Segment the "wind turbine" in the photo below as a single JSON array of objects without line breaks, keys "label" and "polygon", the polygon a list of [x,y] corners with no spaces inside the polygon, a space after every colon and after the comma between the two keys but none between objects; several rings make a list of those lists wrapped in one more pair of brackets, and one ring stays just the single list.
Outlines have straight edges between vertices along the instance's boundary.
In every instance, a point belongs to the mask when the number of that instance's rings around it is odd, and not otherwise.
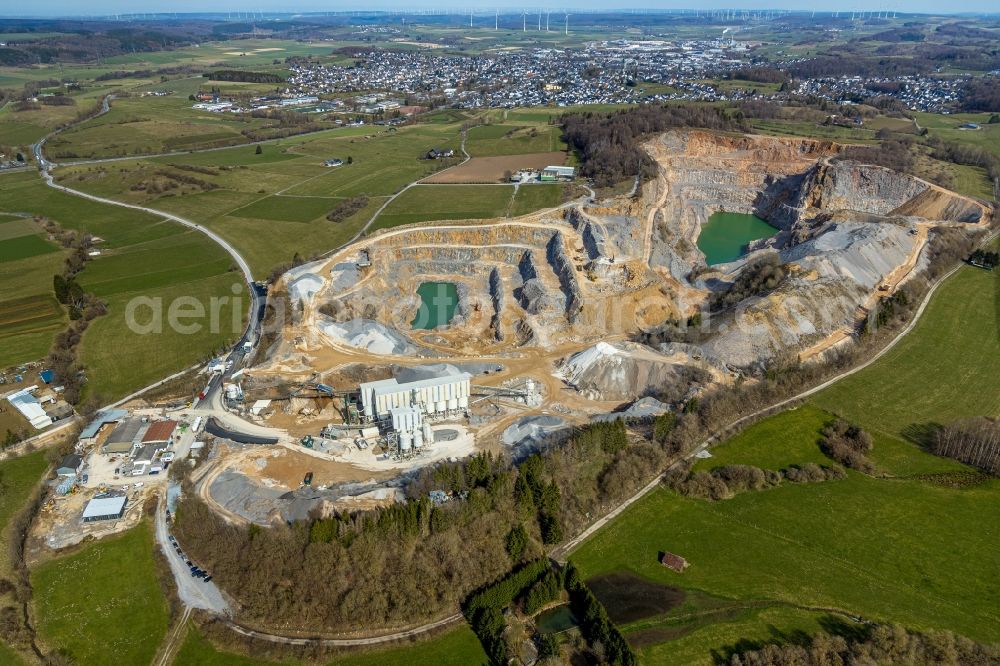
[{"label": "wind turbine", "polygon": [[526,10],[523,10],[522,12],[523,28],[523,32],[526,32]]},{"label": "wind turbine", "polygon": [[564,33],[567,37],[568,35],[568,22],[569,14],[565,12],[565,24]]},{"label": "wind turbine", "polygon": [[469,25],[471,29],[473,26],[473,11],[474,10],[470,9],[470,21]]},{"label": "wind turbine", "polygon": [[496,9],[495,18],[495,31],[498,31],[499,13],[498,9]]},{"label": "wind turbine", "polygon": [[541,10],[539,10],[538,14],[537,27],[537,31],[541,32]]},{"label": "wind turbine", "polygon": [[546,9],[546,32],[547,32],[551,31],[549,29],[550,11]]}]

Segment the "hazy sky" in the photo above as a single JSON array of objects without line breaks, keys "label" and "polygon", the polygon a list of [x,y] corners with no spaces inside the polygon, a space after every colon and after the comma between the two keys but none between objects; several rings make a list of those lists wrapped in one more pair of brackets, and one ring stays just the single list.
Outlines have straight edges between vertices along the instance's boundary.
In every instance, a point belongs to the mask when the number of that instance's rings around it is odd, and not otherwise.
[{"label": "hazy sky", "polygon": [[492,13],[498,6],[509,12],[520,12],[522,8],[575,9],[621,8],[626,7],[670,9],[675,8],[762,8],[804,10],[844,10],[862,9],[876,11],[883,9],[927,13],[1000,13],[1000,4],[995,0],[964,0],[960,2],[947,2],[943,0],[872,0],[868,3],[864,0],[815,0],[807,4],[797,0],[760,0],[756,2],[736,0],[680,0],[676,2],[635,1],[613,2],[605,0],[529,0],[524,4],[505,3],[495,0],[492,4],[457,0],[441,0],[437,2],[407,2],[403,0],[378,0],[346,2],[334,0],[54,0],[36,0],[32,2],[16,2],[9,0],[0,5],[0,16],[90,16],[120,13],[154,12],[255,11],[309,11],[392,10],[438,8],[466,12],[473,8],[484,13]]}]

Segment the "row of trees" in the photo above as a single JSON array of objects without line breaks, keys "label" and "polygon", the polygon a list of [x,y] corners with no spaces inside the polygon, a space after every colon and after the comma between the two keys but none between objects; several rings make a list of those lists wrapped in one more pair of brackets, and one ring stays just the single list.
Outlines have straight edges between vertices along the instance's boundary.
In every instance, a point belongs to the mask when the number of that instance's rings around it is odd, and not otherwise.
[{"label": "row of trees", "polygon": [[632,666],[638,662],[628,643],[617,627],[612,623],[605,608],[585,583],[574,565],[569,562],[565,574],[565,585],[570,597],[570,606],[579,622],[581,632],[597,657],[599,663],[615,666]]},{"label": "row of trees", "polygon": [[840,467],[821,466],[814,463],[806,463],[775,471],[747,465],[729,465],[716,468],[710,471],[690,472],[690,465],[685,465],[669,472],[665,480],[668,486],[683,496],[714,500],[730,499],[742,492],[763,490],[781,485],[785,481],[796,483],[811,483],[843,479],[846,475]]},{"label": "row of trees", "polygon": [[[362,195],[349,198],[342,201],[326,216],[329,221],[337,223],[342,222],[363,209],[368,205],[369,201],[367,196]],[[350,164],[353,162],[352,158],[348,156],[347,163]]]},{"label": "row of trees", "polygon": [[1000,647],[981,644],[946,631],[911,632],[899,625],[876,625],[859,639],[825,633],[814,634],[805,644],[768,645],[759,649],[735,653],[729,660],[730,666],[827,666],[835,664],[932,664],[940,666],[984,666],[1000,662]]},{"label": "row of trees", "polygon": [[996,476],[1000,476],[1000,420],[986,417],[973,417],[960,420],[937,429],[932,438],[931,449],[935,454],[955,459],[978,468]]},{"label": "row of trees", "polygon": [[504,637],[506,626],[504,611],[512,605],[516,599],[529,590],[551,570],[549,561],[544,558],[539,558],[516,569],[501,579],[483,588],[470,596],[463,606],[463,613],[480,640],[491,663],[497,666],[503,666],[508,663],[511,657],[510,650]]},{"label": "row of trees", "polygon": [[208,72],[202,75],[212,80],[221,81],[259,83],[284,83],[286,78],[274,72],[261,72],[238,70],[217,70],[212,72]]},{"label": "row of trees", "polygon": [[71,321],[67,329],[57,334],[46,362],[54,372],[60,384],[64,386],[63,398],[70,404],[78,404],[82,399],[83,370],[77,359],[77,348],[91,320],[108,313],[106,304],[94,295],[86,292],[78,282],[77,277],[89,259],[88,251],[91,246],[91,236],[72,230],[64,230],[54,222],[47,220],[43,223],[50,235],[54,236],[63,246],[72,250],[65,260],[62,273],[53,276],[53,292],[58,302],[67,307]]},{"label": "row of trees", "polygon": [[1000,265],[1000,252],[984,250],[980,248],[974,251],[969,257],[969,261],[990,270]]}]

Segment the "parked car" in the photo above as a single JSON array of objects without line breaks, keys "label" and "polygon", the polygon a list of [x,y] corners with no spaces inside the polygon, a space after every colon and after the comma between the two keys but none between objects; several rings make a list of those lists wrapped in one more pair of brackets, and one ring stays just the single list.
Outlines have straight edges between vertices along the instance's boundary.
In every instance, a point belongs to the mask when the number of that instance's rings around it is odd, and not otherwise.
[{"label": "parked car", "polygon": [[209,582],[212,580],[212,576],[210,574],[203,579],[203,582]]}]

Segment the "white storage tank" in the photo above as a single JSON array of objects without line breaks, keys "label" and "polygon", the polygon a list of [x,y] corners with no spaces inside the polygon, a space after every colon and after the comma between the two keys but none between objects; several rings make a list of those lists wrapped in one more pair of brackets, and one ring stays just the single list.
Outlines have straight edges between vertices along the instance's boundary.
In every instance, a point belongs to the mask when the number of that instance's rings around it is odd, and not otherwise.
[{"label": "white storage tank", "polygon": [[400,448],[401,452],[407,452],[411,449],[412,445],[412,437],[410,433],[405,432],[399,434]]},{"label": "white storage tank", "polygon": [[429,444],[434,441],[432,428],[429,422],[424,422],[422,428],[424,441]]},{"label": "white storage tank", "polygon": [[467,409],[469,405],[469,400],[467,396],[463,396],[458,399],[459,408],[463,409]]},{"label": "white storage tank", "polygon": [[448,401],[448,407],[449,411],[453,411],[458,409],[459,404],[457,398],[450,398]]},{"label": "white storage tank", "polygon": [[419,428],[413,432],[413,445],[414,449],[418,449],[422,448],[423,444],[423,435],[421,430]]},{"label": "white storage tank", "polygon": [[436,402],[436,407],[435,411],[439,413],[444,413],[447,409],[447,402],[444,400],[440,400]]}]

